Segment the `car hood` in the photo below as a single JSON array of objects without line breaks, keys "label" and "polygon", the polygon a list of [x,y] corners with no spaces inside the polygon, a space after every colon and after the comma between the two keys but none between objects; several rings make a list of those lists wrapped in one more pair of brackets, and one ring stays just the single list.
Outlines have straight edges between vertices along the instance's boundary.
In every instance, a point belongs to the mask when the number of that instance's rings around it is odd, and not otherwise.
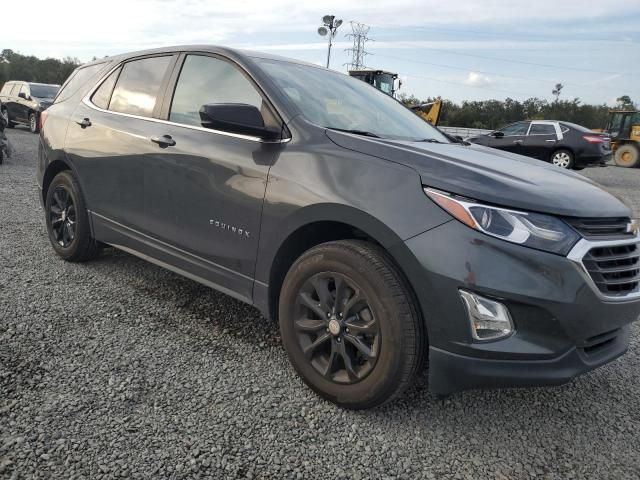
[{"label": "car hood", "polygon": [[614,217],[631,216],[631,210],[617,198],[605,191],[592,181],[574,172],[561,169],[538,160],[473,144],[443,144],[376,139],[327,130],[327,135],[334,143],[345,148],[385,159],[411,167],[418,172],[424,185],[499,206],[571,217]]}]

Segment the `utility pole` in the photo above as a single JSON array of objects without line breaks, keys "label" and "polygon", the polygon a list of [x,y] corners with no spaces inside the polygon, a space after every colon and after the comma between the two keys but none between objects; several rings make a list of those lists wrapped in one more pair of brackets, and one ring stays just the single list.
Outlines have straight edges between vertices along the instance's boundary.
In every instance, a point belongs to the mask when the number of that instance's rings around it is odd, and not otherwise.
[{"label": "utility pole", "polygon": [[324,36],[328,36],[328,47],[327,62],[326,67],[329,68],[332,43],[332,41],[335,36],[337,29],[341,26],[343,22],[341,19],[336,19],[335,15],[324,15],[322,19],[323,24],[319,27],[317,31],[319,35]]},{"label": "utility pole", "polygon": [[349,68],[349,70],[359,70],[365,68],[364,62],[364,58],[368,53],[365,49],[365,42],[372,40],[367,37],[370,27],[359,22],[351,21],[352,33],[345,36],[353,40],[353,47],[345,50],[347,52],[351,52],[352,57],[351,62],[346,64]]}]

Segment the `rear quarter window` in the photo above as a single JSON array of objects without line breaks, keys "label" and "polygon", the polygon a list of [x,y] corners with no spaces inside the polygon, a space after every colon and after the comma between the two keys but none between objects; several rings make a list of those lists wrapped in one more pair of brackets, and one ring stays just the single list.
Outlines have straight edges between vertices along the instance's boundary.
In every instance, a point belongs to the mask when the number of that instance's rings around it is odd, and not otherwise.
[{"label": "rear quarter window", "polygon": [[106,63],[100,63],[87,66],[88,67],[80,67],[73,72],[67,81],[63,85],[55,98],[54,103],[60,103],[70,98],[98,74],[106,65]]}]

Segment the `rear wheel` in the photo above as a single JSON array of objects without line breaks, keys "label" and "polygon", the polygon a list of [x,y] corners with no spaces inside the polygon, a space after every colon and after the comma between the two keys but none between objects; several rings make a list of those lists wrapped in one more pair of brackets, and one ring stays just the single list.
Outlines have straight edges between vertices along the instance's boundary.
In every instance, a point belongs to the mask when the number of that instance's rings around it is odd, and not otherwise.
[{"label": "rear wheel", "polygon": [[426,342],[423,325],[411,296],[395,266],[381,249],[366,242],[349,240],[325,243],[307,251],[292,266],[285,279],[280,298],[280,328],[284,346],[295,369],[305,382],[321,396],[341,406],[356,409],[370,408],[388,402],[400,394],[410,385],[421,368]]},{"label": "rear wheel", "polygon": [[614,160],[617,165],[622,167],[631,168],[635,167],[640,166],[640,154],[637,146],[630,144],[624,144],[617,148],[614,156]]},{"label": "rear wheel", "polygon": [[554,152],[551,157],[551,163],[556,166],[566,169],[570,169],[574,167],[574,158],[572,152],[565,149],[561,149]]},{"label": "rear wheel", "polygon": [[71,262],[81,262],[89,260],[97,256],[99,249],[98,245],[91,235],[88,213],[77,181],[70,171],[63,171],[54,177],[47,191],[45,204],[46,218],[46,223],[50,241],[57,254],[64,259]]},{"label": "rear wheel", "polygon": [[31,132],[34,133],[38,133],[39,129],[38,126],[37,117],[36,113],[32,112],[29,116],[29,127]]}]

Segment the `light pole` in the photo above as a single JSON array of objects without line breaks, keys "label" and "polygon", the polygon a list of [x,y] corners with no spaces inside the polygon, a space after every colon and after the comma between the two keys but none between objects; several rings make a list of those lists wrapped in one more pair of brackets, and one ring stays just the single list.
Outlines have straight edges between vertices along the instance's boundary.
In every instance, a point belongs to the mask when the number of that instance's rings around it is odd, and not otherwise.
[{"label": "light pole", "polygon": [[338,28],[342,23],[342,19],[338,19],[333,15],[326,15],[322,17],[323,26],[322,24],[318,29],[318,34],[322,36],[328,35],[328,46],[327,63],[326,67],[329,68],[332,43],[332,40],[335,35]]}]

